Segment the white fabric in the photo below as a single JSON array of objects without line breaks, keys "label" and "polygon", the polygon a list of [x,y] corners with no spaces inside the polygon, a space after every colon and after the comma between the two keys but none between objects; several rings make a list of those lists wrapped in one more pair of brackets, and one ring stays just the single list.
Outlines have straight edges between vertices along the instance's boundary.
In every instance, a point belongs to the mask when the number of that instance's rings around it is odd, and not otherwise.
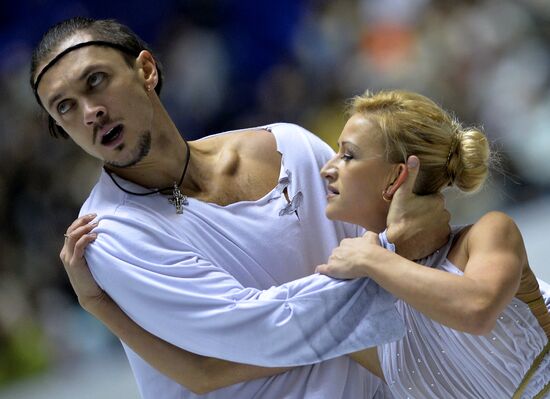
[{"label": "white fabric", "polygon": [[[498,318],[495,328],[486,336],[478,336],[460,332],[444,326],[430,319],[401,300],[397,300],[397,306],[404,319],[407,329],[405,336],[402,340],[382,345],[377,349],[384,375],[390,391],[397,398],[420,398],[424,399],[455,398],[473,399],[500,398],[511,398],[535,359],[547,343],[548,339],[527,305],[515,297]],[[530,399],[550,381],[550,356],[545,359],[522,398]],[[464,274],[445,257],[450,243],[443,250],[443,257],[436,254],[426,260],[425,264],[450,273]],[[547,285],[541,282],[545,302],[550,306]]]},{"label": "white fabric", "polygon": [[[87,250],[86,257],[93,275],[101,286],[132,319],[152,333],[180,347],[195,353],[246,363],[272,366],[303,365],[323,361],[317,365],[300,367],[282,375],[243,383],[211,393],[203,398],[321,399],[370,398],[378,386],[378,380],[342,354],[400,338],[404,332],[402,321],[393,304],[393,298],[375,283],[366,279],[342,281],[311,274],[316,265],[325,262],[331,251],[343,237],[358,235],[357,227],[329,221],[324,215],[326,190],[318,170],[333,154],[329,147],[313,135],[296,125],[276,124],[268,127],[274,134],[282,160],[278,186],[261,199],[220,206],[191,199],[180,216],[164,196],[156,195],[142,197],[124,194],[104,172],[80,213],[97,212],[99,221],[98,238]],[[129,349],[125,347],[143,398],[181,399],[197,397],[153,369]],[[128,190],[137,191],[141,188],[127,181],[119,180]],[[282,193],[286,187],[290,201]]]}]

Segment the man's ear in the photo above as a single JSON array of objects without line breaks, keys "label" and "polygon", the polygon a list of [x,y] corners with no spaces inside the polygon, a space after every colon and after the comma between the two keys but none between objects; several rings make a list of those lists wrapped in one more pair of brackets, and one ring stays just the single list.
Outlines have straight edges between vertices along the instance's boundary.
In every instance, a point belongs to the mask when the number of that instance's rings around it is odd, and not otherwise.
[{"label": "man's ear", "polygon": [[144,85],[148,92],[149,91],[155,88],[158,82],[158,73],[156,65],[154,58],[150,52],[146,50],[142,50],[136,59],[136,65],[139,69],[142,77],[144,81]]},{"label": "man's ear", "polygon": [[399,164],[398,167],[397,174],[393,180],[386,188],[383,193],[384,199],[390,201],[395,193],[399,188],[406,180],[408,176],[408,169],[405,164]]}]

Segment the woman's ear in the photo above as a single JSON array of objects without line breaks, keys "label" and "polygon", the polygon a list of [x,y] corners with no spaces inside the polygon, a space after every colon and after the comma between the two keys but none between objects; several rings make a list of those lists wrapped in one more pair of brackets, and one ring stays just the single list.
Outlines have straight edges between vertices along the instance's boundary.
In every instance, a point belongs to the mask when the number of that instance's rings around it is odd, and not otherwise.
[{"label": "woman's ear", "polygon": [[155,88],[158,82],[158,72],[156,67],[156,63],[151,53],[146,50],[142,50],[136,59],[136,65],[141,71],[142,76],[144,80],[144,85],[147,90],[148,91]]},{"label": "woman's ear", "polygon": [[408,170],[406,164],[399,164],[398,166],[397,175],[389,185],[385,189],[382,194],[383,199],[388,202],[392,200],[393,196],[398,189],[406,180],[408,176]]}]

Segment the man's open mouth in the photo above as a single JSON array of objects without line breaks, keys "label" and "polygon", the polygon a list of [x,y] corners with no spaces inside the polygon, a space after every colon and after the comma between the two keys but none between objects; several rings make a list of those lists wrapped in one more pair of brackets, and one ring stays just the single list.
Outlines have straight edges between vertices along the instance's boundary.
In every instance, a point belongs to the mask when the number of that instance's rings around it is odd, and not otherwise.
[{"label": "man's open mouth", "polygon": [[102,136],[101,140],[101,144],[104,145],[108,145],[118,139],[123,129],[123,125],[117,125],[111,129],[104,135]]}]

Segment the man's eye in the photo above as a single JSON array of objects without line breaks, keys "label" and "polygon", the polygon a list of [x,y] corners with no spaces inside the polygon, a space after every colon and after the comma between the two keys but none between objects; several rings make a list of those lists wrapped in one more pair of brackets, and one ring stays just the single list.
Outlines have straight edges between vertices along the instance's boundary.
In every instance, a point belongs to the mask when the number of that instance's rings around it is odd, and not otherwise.
[{"label": "man's eye", "polygon": [[96,73],[92,73],[88,78],[88,84],[90,87],[94,87],[98,85],[104,80],[105,76],[106,75],[102,72],[94,72]]},{"label": "man's eye", "polygon": [[61,102],[57,105],[57,109],[58,113],[62,115],[69,111],[71,107],[71,105],[70,101],[66,100]]}]

